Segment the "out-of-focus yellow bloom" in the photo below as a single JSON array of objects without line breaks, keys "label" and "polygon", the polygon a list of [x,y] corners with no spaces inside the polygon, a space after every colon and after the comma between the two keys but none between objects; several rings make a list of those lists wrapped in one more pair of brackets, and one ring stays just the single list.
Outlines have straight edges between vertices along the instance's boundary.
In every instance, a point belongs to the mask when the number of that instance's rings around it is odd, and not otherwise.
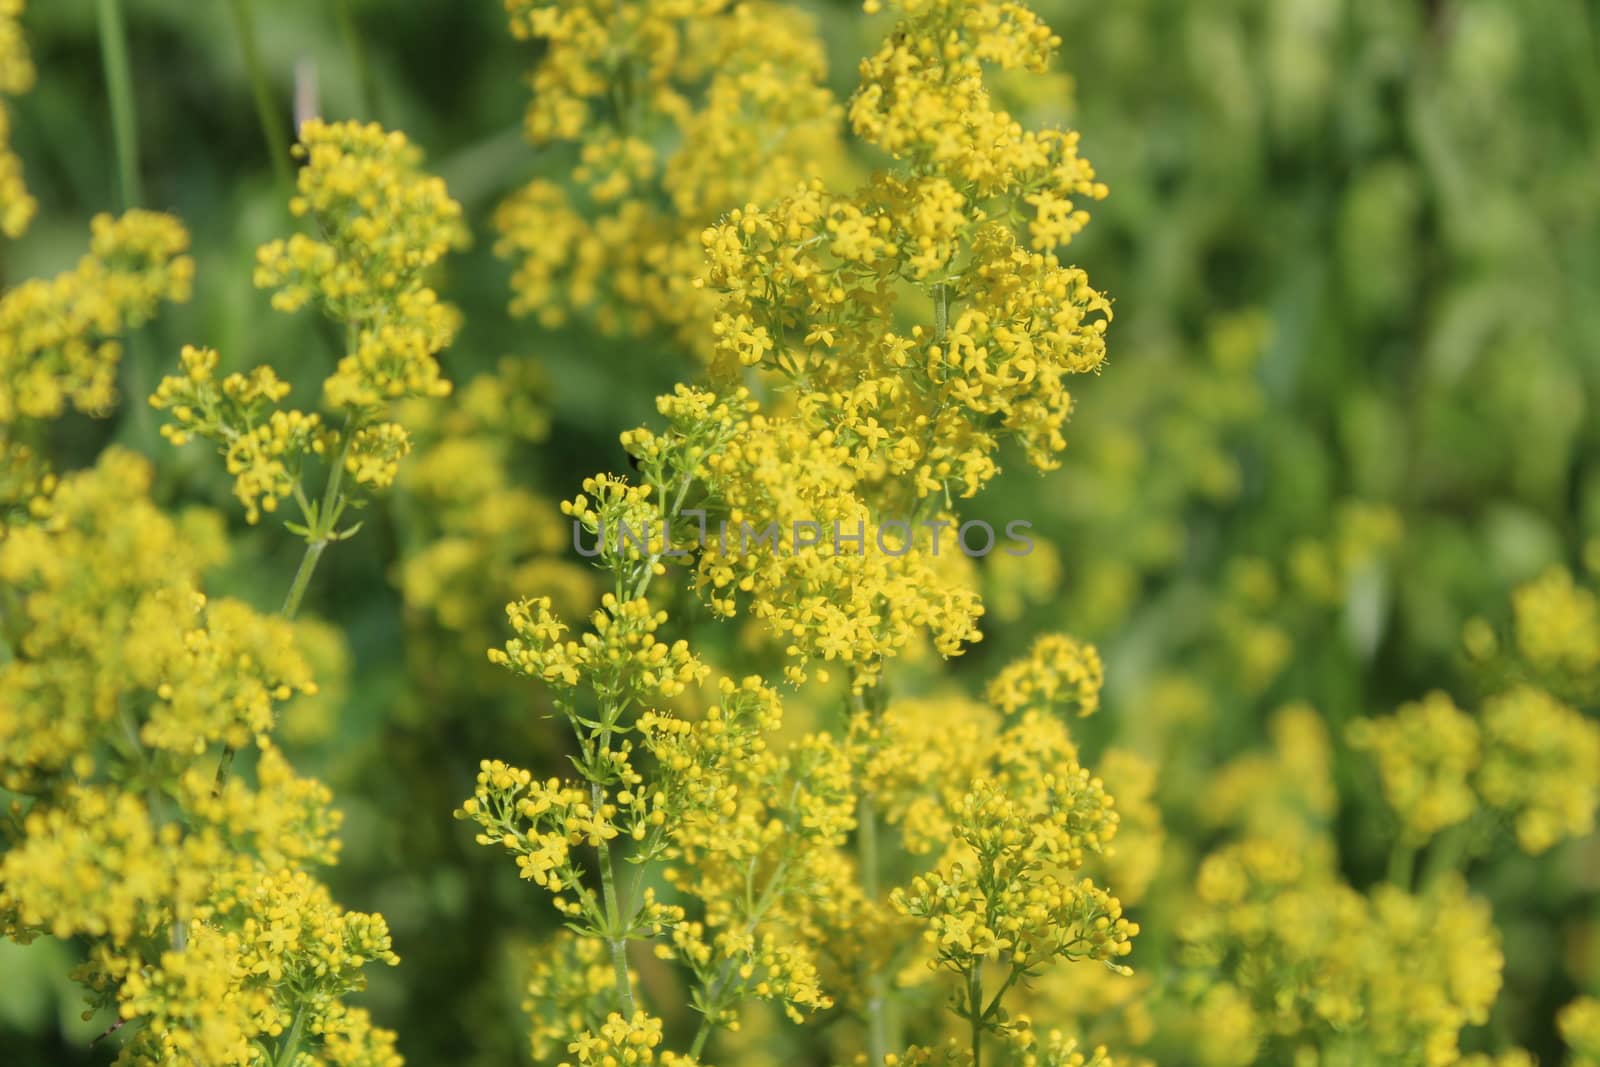
[{"label": "out-of-focus yellow bloom", "polygon": [[20,418],[55,418],[70,408],[89,414],[103,414],[112,407],[121,348],[115,337],[148,321],[163,301],[184,302],[190,297],[194,273],[187,232],[175,218],[161,214],[134,210],[120,217],[100,215],[92,220],[90,249],[75,268],[48,280],[30,279],[8,290],[0,300],[0,427]]}]

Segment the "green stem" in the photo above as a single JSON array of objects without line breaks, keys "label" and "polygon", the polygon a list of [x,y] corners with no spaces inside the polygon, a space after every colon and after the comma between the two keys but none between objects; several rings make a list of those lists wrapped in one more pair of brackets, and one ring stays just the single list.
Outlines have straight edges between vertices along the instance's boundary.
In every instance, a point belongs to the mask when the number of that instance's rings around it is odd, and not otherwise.
[{"label": "green stem", "polygon": [[[704,1013],[689,1052],[690,1059],[697,1059],[715,1026],[715,1019],[720,1012],[719,1005],[734,974],[737,959],[730,956],[714,980],[705,985],[703,1000]],[[783,890],[783,883],[791,857],[786,854],[777,864],[759,900],[751,910],[745,929],[745,936],[753,935],[761,920]]]},{"label": "green stem", "polygon": [[[858,815],[858,851],[862,874],[863,891],[869,904],[876,904],[880,892],[878,872],[878,818],[872,798],[864,793],[860,801]],[[869,1062],[874,1067],[881,1067],[888,1052],[885,1004],[886,999],[884,977],[875,968],[864,976],[868,994],[866,1007],[867,1039]]]},{"label": "green stem", "polygon": [[713,1028],[710,1015],[706,1014],[703,1018],[694,1038],[688,1053],[689,1060],[698,1061],[707,1040]]},{"label": "green stem", "polygon": [[[870,907],[877,904],[881,890],[879,872],[878,818],[874,799],[864,791],[859,801],[857,846],[863,892]],[[886,996],[883,975],[863,960],[866,971],[862,978],[868,994],[866,1010],[868,1056],[871,1067],[881,1067],[888,1052],[885,1006]],[[867,715],[865,702],[852,678],[850,702],[857,715]]]},{"label": "green stem", "polygon": [[[285,619],[292,621],[297,614],[322,554],[333,537],[340,510],[337,506],[343,471],[351,440],[351,419],[347,416],[342,435],[341,447],[333,463],[323,500],[323,504],[279,614]],[[214,790],[219,795],[229,777],[237,750],[231,745],[224,745],[216,776]]]},{"label": "green stem", "polygon": [[1011,970],[1001,987],[996,993],[989,1004],[983,1011],[981,1022],[987,1024],[999,1011],[1005,995],[1020,977],[1025,973],[1025,969],[1018,966],[1013,962]]},{"label": "green stem", "polygon": [[[654,569],[662,558],[662,553],[652,553],[646,559],[630,595],[630,599],[638,599],[644,595],[655,574]],[[670,509],[660,513],[662,521],[667,524],[667,530],[680,513],[693,479],[691,475],[686,474],[682,480],[676,498],[671,505]],[[667,498],[664,493],[660,498],[664,505]],[[664,543],[663,552],[671,546]]]},{"label": "green stem", "polygon": [[250,81],[259,123],[264,137],[277,181],[287,191],[294,186],[294,171],[289,151],[289,139],[282,116],[275,105],[272,88],[261,59],[255,25],[252,0],[233,0],[232,7],[237,32],[247,74]]},{"label": "green stem", "polygon": [[1430,847],[1424,861],[1418,886],[1420,891],[1428,889],[1445,873],[1460,869],[1466,856],[1470,835],[1468,823],[1464,822],[1450,827],[1437,836]]},{"label": "green stem", "polygon": [[298,1005],[290,1027],[280,1044],[278,1052],[274,1060],[275,1067],[291,1067],[298,1053],[304,1030],[305,1020],[305,1006],[303,1002]]},{"label": "green stem", "polygon": [[376,85],[364,42],[350,0],[337,0],[337,16],[348,53],[357,78],[361,106],[368,120],[378,119]]},{"label": "green stem", "polygon": [[1408,892],[1413,884],[1416,855],[1417,851],[1415,847],[1397,838],[1390,852],[1387,869],[1387,878],[1394,885]]},{"label": "green stem", "polygon": [[970,1023],[973,1067],[981,1067],[982,1035],[984,1024],[984,1015],[982,1001],[982,990],[981,961],[975,961],[968,977],[968,1008]]},{"label": "green stem", "polygon": [[[608,929],[606,937],[613,965],[617,992],[626,1019],[631,1019],[636,1011],[626,955],[626,938],[622,923],[609,844],[601,837],[596,846],[598,855],[602,887],[602,895]],[[591,797],[594,809],[594,816],[598,820],[604,797],[602,787],[597,783],[591,783]]]},{"label": "green stem", "polygon": [[104,73],[110,105],[122,210],[133,210],[143,203],[143,195],[140,176],[136,112],[126,32],[120,0],[98,0],[98,23]]},{"label": "green stem", "polygon": [[320,558],[328,543],[326,538],[322,537],[308,543],[282,607],[281,614],[286,620],[292,620],[297,613]]},{"label": "green stem", "polygon": [[[137,113],[122,0],[98,0],[98,24],[104,74],[110,109],[115,150],[119,197],[123,212],[139,208],[144,200],[140,170]],[[124,387],[129,395],[146,396],[150,391],[147,371],[137,331],[131,331],[126,340],[127,352],[122,364]],[[154,435],[153,419],[147,404],[133,406],[131,417],[137,436],[151,439]]]}]

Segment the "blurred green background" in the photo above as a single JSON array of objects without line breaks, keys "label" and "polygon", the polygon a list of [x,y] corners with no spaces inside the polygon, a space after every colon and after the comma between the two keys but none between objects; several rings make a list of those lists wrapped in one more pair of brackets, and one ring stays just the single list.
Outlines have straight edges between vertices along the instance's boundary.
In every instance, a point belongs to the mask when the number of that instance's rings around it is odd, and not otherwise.
[{"label": "blurred green background", "polygon": [[[1068,122],[1112,191],[1071,255],[1116,302],[1108,368],[1081,388],[1064,469],[1042,479],[1017,469],[976,505],[974,516],[1030,518],[1052,549],[1015,574],[988,568],[989,637],[954,668],[979,680],[1043,629],[1065,629],[1100,642],[1109,662],[1107,713],[1086,724],[1089,751],[1116,741],[1163,760],[1160,800],[1180,866],[1206,843],[1195,787],[1209,768],[1258,743],[1270,709],[1303,698],[1335,725],[1444,687],[1470,693],[1474,679],[1457,652],[1467,618],[1504,622],[1509,589],[1557,562],[1582,570],[1583,544],[1600,533],[1600,298],[1600,5],[1573,0],[1040,0],[1064,45],[1051,91],[1021,90],[1012,105],[1032,122]],[[351,672],[334,736],[302,745],[296,761],[328,780],[347,815],[344,859],[328,876],[341,902],[388,917],[403,966],[374,975],[367,1001],[414,1064],[507,1064],[527,1059],[513,961],[517,940],[549,924],[538,897],[449,817],[485,755],[534,764],[549,760],[535,694],[482,676],[481,662],[406,608],[392,578],[420,534],[404,493],[372,514],[360,539],[327,555],[308,608],[346,631]],[[623,464],[616,432],[652,417],[652,397],[694,370],[670,339],[605,339],[580,325],[552,332],[507,316],[509,267],[491,254],[493,205],[533,174],[561,174],[571,155],[526,147],[519,129],[537,46],[512,41],[496,0],[394,3],[276,0],[255,5],[262,59],[286,122],[297,68],[314,74],[321,114],[403,128],[467,207],[476,243],[450,264],[443,288],[467,322],[443,364],[459,384],[515,355],[542,367],[551,427],[543,442],[516,446],[514,476],[552,500],[572,494],[583,475]],[[112,439],[159,458],[164,500],[214,503],[230,516],[238,549],[212,588],[274,605],[293,570],[297,546],[277,528],[243,526],[213,456],[165,447],[142,400],[185,342],[219,347],[227,368],[270,361],[309,398],[333,354],[313,315],[278,316],[250,283],[255,246],[291,227],[261,136],[230,2],[128,0],[146,206],[178,214],[195,235],[197,297],[141,332],[124,363],[124,405],[111,420],[63,419],[52,444],[62,467],[84,464]],[[53,273],[81,255],[88,216],[119,206],[93,2],[33,0],[24,20],[40,71],[38,88],[13,104],[14,140],[42,213],[30,234],[3,252],[6,280]],[[1593,937],[1600,857],[1591,840],[1522,864],[1480,864],[1474,886],[1495,901],[1508,953],[1507,985],[1491,1031],[1556,1060],[1552,1010],[1600,979]],[[25,949],[0,943],[0,1065],[94,1063],[110,1059],[65,975],[73,948],[44,942]],[[1340,841],[1353,884],[1376,878],[1387,846],[1381,806],[1340,742]],[[883,30],[848,4],[814,3],[840,97],[851,90],[855,62]],[[1177,765],[1161,739],[1161,701],[1187,684],[1215,710]],[[1133,961],[1159,968],[1159,931]],[[503,593],[483,589],[488,627]]]}]

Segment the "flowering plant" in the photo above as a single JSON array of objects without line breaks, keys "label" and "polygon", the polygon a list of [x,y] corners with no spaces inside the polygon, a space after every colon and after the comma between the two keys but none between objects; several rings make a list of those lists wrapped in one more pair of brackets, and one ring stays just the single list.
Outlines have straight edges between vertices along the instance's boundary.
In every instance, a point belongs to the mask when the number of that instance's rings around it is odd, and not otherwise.
[{"label": "flowering plant", "polygon": [[[568,0],[379,9],[360,0],[167,16],[156,3],[97,0],[92,14],[105,74],[86,120],[64,65],[83,29],[66,8],[0,2],[0,595],[0,1062],[327,1066],[831,1064],[1516,1067],[1600,1062],[1593,872],[1600,787],[1600,553],[1582,240],[1593,154],[1586,14],[1466,3],[1399,13],[1365,1],[1075,4],[1059,0]],[[226,17],[241,64],[167,62],[167,48],[212,53]]]}]

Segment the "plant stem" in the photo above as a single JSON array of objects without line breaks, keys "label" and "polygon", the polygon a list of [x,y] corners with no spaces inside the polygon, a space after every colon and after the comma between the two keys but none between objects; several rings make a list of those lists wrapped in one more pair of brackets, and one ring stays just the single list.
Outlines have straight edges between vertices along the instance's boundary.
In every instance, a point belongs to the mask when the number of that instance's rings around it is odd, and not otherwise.
[{"label": "plant stem", "polygon": [[[730,956],[714,981],[706,985],[703,1001],[704,1013],[689,1052],[690,1058],[697,1060],[714,1027],[719,1003],[735,971],[736,959]],[[770,877],[760,899],[754,906],[745,927],[745,936],[753,935],[762,919],[783,890],[783,882],[791,857],[786,854],[779,862]]]},{"label": "plant stem", "polygon": [[[123,211],[138,209],[143,202],[136,104],[126,30],[121,0],[98,0],[97,17],[104,74],[111,115],[120,206]],[[126,338],[127,353],[122,365],[125,388],[130,395],[147,396],[150,390],[138,332],[132,330]],[[131,418],[139,437],[154,437],[153,421],[147,404],[137,404],[132,407]]]},{"label": "plant stem", "polygon": [[1447,828],[1435,838],[1423,863],[1418,887],[1419,891],[1429,889],[1444,873],[1459,870],[1466,855],[1470,836],[1469,823],[1463,822]]},{"label": "plant stem", "polygon": [[[596,844],[601,877],[603,902],[608,928],[606,937],[613,965],[617,990],[625,1018],[632,1019],[635,1008],[626,955],[626,938],[623,930],[610,848],[603,837]],[[591,783],[591,796],[594,809],[594,817],[598,820],[603,800],[603,791],[599,783]]]},{"label": "plant stem", "polygon": [[[285,599],[280,612],[283,618],[292,621],[297,613],[322,554],[333,537],[338,516],[338,496],[345,462],[351,439],[351,419],[347,416],[342,434],[341,447],[333,463],[320,512]],[[214,790],[219,794],[229,777],[236,754],[234,746],[229,744],[224,746],[218,768]]]},{"label": "plant stem", "polygon": [[293,166],[289,153],[289,139],[282,116],[275,106],[271,84],[268,80],[260,55],[253,10],[253,0],[233,0],[232,8],[240,46],[251,87],[259,122],[277,181],[286,191],[293,188],[294,180]]},{"label": "plant stem", "polygon": [[1416,855],[1416,848],[1397,839],[1389,855],[1387,874],[1388,881],[1409,893],[1413,881]]},{"label": "plant stem", "polygon": [[704,1015],[688,1052],[689,1060],[698,1061],[705,1044],[708,1039],[713,1027],[711,1020],[711,1015]]},{"label": "plant stem", "polygon": [[[877,903],[880,891],[878,872],[878,820],[874,802],[869,795],[863,794],[859,803],[858,818],[858,852],[862,873],[863,892],[870,906]],[[873,1067],[881,1067],[888,1051],[885,1011],[885,994],[883,976],[873,968],[864,976],[868,993],[867,1008],[867,1039],[869,1062]]]},{"label": "plant stem", "polygon": [[274,1061],[275,1067],[291,1067],[298,1053],[303,1034],[305,1021],[305,1006],[302,1001],[297,1007],[290,1028],[280,1043],[278,1053]]},{"label": "plant stem", "polygon": [[984,1015],[982,999],[982,979],[981,970],[982,960],[974,962],[968,977],[968,1006],[971,1029],[972,1067],[981,1067],[981,1042],[984,1023]]},{"label": "plant stem", "polygon": [[296,615],[320,558],[328,543],[327,538],[320,538],[308,543],[282,607],[281,614],[287,620],[292,620]]},{"label": "plant stem", "polygon": [[104,73],[111,112],[120,196],[123,210],[131,210],[142,205],[143,195],[140,177],[136,112],[126,32],[120,0],[98,0],[98,23]]},{"label": "plant stem", "polygon": [[[870,907],[877,904],[881,890],[879,872],[878,818],[874,801],[870,794],[863,791],[858,807],[858,823],[857,846],[863,892]],[[870,968],[862,977],[868,993],[866,1013],[868,1055],[870,1067],[882,1067],[888,1049],[883,975]],[[865,702],[852,678],[851,705],[858,716],[867,714]]]},{"label": "plant stem", "polygon": [[360,96],[360,104],[367,120],[378,120],[376,86],[366,48],[351,6],[351,0],[337,0],[337,16],[350,60],[357,78]]}]

